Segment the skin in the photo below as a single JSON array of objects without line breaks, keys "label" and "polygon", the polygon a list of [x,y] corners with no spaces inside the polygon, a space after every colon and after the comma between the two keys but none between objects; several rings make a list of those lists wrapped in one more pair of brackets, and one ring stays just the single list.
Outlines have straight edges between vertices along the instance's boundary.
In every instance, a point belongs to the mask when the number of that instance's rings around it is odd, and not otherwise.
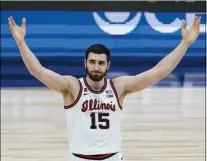
[{"label": "skin", "polygon": [[106,74],[108,69],[109,69],[110,63],[109,61],[109,64],[106,60],[107,58],[105,54],[97,54],[90,52],[92,53],[89,53],[87,60],[85,58],[84,63],[86,69],[87,75],[89,78],[95,82],[98,82],[102,80]]},{"label": "skin", "polygon": [[[132,93],[137,92],[152,85],[153,84],[168,76],[178,64],[186,53],[187,50],[192,43],[196,40],[199,35],[200,29],[200,21],[201,17],[196,16],[191,26],[187,30],[186,23],[183,19],[182,28],[182,40],[174,50],[163,58],[158,64],[151,69],[139,74],[132,76],[124,76],[118,77],[112,80],[117,91],[120,104],[123,106],[124,99],[126,95]],[[23,60],[27,68],[31,74],[33,76],[43,83],[49,88],[62,94],[64,99],[64,105],[69,105],[73,103],[77,97],[79,92],[80,86],[77,78],[70,76],[65,76],[61,75],[43,67],[27,45],[24,39],[26,34],[26,19],[23,17],[21,26],[17,26],[13,18],[11,16],[8,21],[12,34],[16,42]],[[103,87],[104,83],[104,79],[100,79],[110,67],[110,61],[108,64],[105,53],[101,54],[89,53],[88,59],[84,61],[85,68],[87,68],[88,73],[86,77],[87,82],[93,90],[98,91]]]}]

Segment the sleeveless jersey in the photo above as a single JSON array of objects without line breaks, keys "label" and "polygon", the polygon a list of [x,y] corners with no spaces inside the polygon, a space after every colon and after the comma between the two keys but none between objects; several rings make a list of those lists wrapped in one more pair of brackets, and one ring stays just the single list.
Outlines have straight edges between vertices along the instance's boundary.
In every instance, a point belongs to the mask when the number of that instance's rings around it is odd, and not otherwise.
[{"label": "sleeveless jersey", "polygon": [[79,95],[74,103],[68,106],[65,106],[65,109],[67,120],[68,129],[69,145],[70,152],[78,154],[91,155],[100,154],[104,154],[117,152],[121,150],[121,132],[120,128],[121,124],[121,115],[122,109],[119,103],[117,93],[112,81],[108,79],[104,79],[105,84],[100,91],[95,91],[91,89],[87,82],[85,77],[79,79],[80,87]]}]

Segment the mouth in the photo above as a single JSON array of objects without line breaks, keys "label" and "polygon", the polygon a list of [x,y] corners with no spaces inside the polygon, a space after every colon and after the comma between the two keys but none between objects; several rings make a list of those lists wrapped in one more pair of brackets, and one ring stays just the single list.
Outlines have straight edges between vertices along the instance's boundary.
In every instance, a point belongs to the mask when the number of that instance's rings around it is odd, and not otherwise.
[{"label": "mouth", "polygon": [[101,74],[101,72],[91,72],[94,74]]}]

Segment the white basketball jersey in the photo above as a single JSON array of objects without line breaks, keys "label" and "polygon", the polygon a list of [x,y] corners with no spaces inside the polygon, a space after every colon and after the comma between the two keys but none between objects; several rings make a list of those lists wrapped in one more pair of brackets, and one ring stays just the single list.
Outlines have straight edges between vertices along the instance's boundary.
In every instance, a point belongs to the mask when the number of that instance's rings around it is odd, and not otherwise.
[{"label": "white basketball jersey", "polygon": [[93,91],[88,84],[85,78],[80,78],[79,80],[81,88],[80,89],[79,95],[75,102],[72,105],[66,106],[65,105],[68,126],[69,144],[69,148],[72,153],[88,155],[103,154],[117,152],[121,150],[121,132],[120,128],[121,124],[121,111],[122,113],[121,107],[118,102],[118,97],[115,89],[111,80],[105,78],[105,84],[101,91]]}]

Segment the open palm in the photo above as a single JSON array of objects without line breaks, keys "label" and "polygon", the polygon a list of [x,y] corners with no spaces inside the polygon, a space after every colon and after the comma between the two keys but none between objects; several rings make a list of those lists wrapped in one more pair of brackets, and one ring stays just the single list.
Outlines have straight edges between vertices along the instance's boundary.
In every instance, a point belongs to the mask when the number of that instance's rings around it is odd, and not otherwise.
[{"label": "open palm", "polygon": [[183,39],[186,43],[190,45],[192,43],[196,40],[199,35],[200,29],[200,21],[201,17],[196,16],[193,23],[192,24],[187,30],[186,27],[186,23],[187,22],[183,21],[182,26],[182,35]]},{"label": "open palm", "polygon": [[26,19],[24,18],[22,19],[22,23],[21,27],[17,26],[13,18],[14,17],[10,17],[9,19],[8,17],[8,22],[13,36],[17,43],[18,44],[22,42],[23,41],[26,34],[26,27],[25,29],[26,23]]}]

